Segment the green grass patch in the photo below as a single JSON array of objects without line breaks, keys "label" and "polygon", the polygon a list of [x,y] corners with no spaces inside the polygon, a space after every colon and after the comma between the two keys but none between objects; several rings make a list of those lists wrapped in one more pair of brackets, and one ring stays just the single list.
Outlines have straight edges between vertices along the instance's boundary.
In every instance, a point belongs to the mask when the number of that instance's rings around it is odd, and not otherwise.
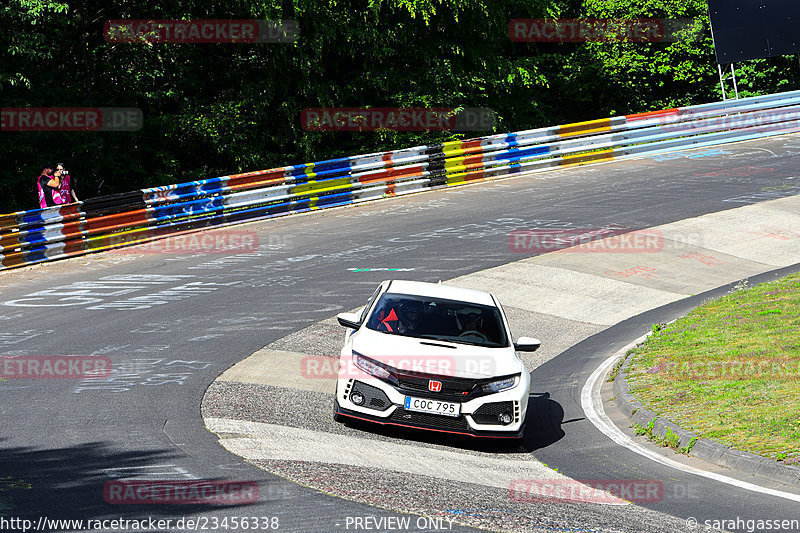
[{"label": "green grass patch", "polygon": [[745,282],[740,284],[727,296],[708,302],[674,323],[656,328],[646,342],[634,350],[627,375],[632,394],[648,408],[688,430],[731,447],[800,466],[800,273],[780,280],[751,287]]},{"label": "green grass patch", "polygon": [[688,455],[697,439],[696,437],[692,438],[689,444],[683,448],[679,447],[679,435],[675,433],[668,427],[666,433],[663,437],[654,433],[654,426],[655,418],[649,422],[647,426],[643,426],[636,424],[632,425],[635,435],[640,436],[645,436],[653,442],[661,446],[670,448],[679,453]]},{"label": "green grass patch", "polygon": [[629,350],[624,357],[621,357],[615,364],[608,376],[607,381],[612,382],[615,380],[628,356],[631,354],[632,350]]}]

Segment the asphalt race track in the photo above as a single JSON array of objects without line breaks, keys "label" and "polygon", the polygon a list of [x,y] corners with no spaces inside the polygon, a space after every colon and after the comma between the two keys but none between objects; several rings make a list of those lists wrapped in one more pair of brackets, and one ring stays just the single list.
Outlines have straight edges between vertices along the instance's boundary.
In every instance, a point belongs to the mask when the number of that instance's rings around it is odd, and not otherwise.
[{"label": "asphalt race track", "polygon": [[[172,525],[157,530],[177,531],[180,517],[220,521],[226,517],[267,517],[266,523],[282,531],[395,530],[404,516],[417,526],[418,515],[366,505],[306,488],[264,471],[225,450],[203,424],[199,406],[209,385],[228,368],[263,347],[360,305],[379,281],[392,276],[431,282],[465,275],[525,258],[509,248],[509,232],[540,227],[582,228],[614,225],[637,230],[800,193],[800,139],[797,135],[580,168],[565,169],[354,207],[259,222],[234,228],[257,233],[260,248],[255,254],[151,253],[139,247],[0,273],[0,356],[92,355],[109,357],[113,373],[106,379],[7,379],[1,382],[0,516],[32,519],[172,519]],[[533,371],[551,417],[542,417],[541,442],[525,442],[531,456],[573,478],[660,479],[684,494],[644,505],[643,516],[663,517],[663,523],[641,524],[641,531],[671,530],[688,516],[800,519],[797,502],[742,491],[662,467],[612,445],[585,420],[579,401],[581,384],[603,359],[657,323],[684,313],[706,297],[700,294],[601,331],[572,347],[559,331],[528,332],[543,339],[542,361],[566,351]],[[258,500],[230,505],[109,504],[103,499],[107,482],[120,479],[257,481]],[[613,530],[613,512],[574,507],[531,527],[552,531],[563,513],[586,530]],[[429,521],[413,530],[470,530],[454,523]],[[288,420],[304,418],[302,396],[282,414]],[[480,502],[451,501],[452,510],[480,507]],[[620,530],[632,530],[630,516]],[[496,527],[490,516],[482,526]]]}]

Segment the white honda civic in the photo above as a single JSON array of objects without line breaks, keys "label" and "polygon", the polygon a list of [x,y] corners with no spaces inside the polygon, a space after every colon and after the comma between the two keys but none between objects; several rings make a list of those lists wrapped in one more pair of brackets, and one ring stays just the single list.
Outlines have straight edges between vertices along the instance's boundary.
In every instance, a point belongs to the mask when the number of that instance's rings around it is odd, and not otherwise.
[{"label": "white honda civic", "polygon": [[512,342],[507,319],[498,300],[489,293],[439,284],[396,280],[382,282],[360,312],[338,314],[338,322],[348,328],[341,354],[334,406],[334,418],[338,421],[355,419],[382,424],[482,437],[520,438],[523,432],[530,388],[530,375],[515,351],[535,351],[540,345],[540,340],[524,337]]}]

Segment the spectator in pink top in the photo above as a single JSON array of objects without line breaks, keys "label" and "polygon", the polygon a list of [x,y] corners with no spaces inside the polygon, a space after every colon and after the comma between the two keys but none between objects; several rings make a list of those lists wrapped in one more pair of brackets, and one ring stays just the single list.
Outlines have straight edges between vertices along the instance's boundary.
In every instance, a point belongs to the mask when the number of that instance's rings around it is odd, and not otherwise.
[{"label": "spectator in pink top", "polygon": [[72,183],[71,182],[71,178],[63,163],[58,163],[56,166],[56,172],[61,172],[61,184],[59,190],[59,194],[63,203],[65,204],[79,201]]},{"label": "spectator in pink top", "polygon": [[62,203],[60,194],[61,180],[61,172],[57,171],[54,174],[51,165],[44,165],[40,174],[37,180],[37,189],[40,208],[51,207]]}]

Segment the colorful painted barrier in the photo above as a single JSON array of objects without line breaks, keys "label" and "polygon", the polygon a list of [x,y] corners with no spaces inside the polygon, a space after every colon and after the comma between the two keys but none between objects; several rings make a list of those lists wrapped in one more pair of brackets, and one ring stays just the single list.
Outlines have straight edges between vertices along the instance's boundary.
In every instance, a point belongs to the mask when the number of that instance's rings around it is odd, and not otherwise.
[{"label": "colorful painted barrier", "polygon": [[95,198],[69,205],[0,215],[0,270],[141,243],[181,232],[351,204],[534,171],[636,157],[694,147],[720,144],[800,131],[800,91],[783,93],[623,116],[439,144],[354,156],[164,186]]}]

